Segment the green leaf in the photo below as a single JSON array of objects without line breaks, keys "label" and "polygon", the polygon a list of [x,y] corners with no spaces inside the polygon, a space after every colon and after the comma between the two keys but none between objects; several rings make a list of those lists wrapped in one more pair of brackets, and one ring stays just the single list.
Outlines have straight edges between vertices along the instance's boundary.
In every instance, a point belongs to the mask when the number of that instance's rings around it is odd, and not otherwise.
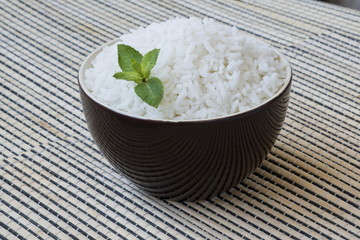
[{"label": "green leaf", "polygon": [[145,77],[143,78],[147,78],[150,76],[150,72],[155,65],[157,61],[158,55],[159,55],[160,49],[155,49],[145,54],[141,61],[141,63],[142,75]]},{"label": "green leaf", "polygon": [[130,72],[134,71],[132,64],[131,59],[135,59],[136,61],[140,63],[142,60],[142,54],[130,46],[123,44],[119,44],[118,46],[117,44],[118,52],[118,61],[119,65],[123,72]]},{"label": "green leaf", "polygon": [[143,76],[141,67],[140,63],[138,63],[135,59],[131,59],[132,66],[135,71],[138,72],[142,77],[142,74]]},{"label": "green leaf", "polygon": [[155,49],[149,52],[143,57],[142,54],[130,46],[123,44],[117,45],[118,51],[118,62],[122,72],[115,73],[113,77],[117,79],[122,79],[130,81],[134,81],[137,84],[135,88],[135,92],[143,101],[156,108],[158,107],[163,97],[164,88],[162,82],[157,78],[153,77],[149,78],[151,71],[156,64],[160,49]]},{"label": "green leaf", "polygon": [[133,81],[137,83],[141,83],[143,79],[143,77],[137,72],[118,72],[113,75],[113,77],[117,79],[121,79],[131,81]]},{"label": "green leaf", "polygon": [[158,107],[163,97],[164,88],[162,83],[161,80],[155,77],[151,77],[153,78],[150,78],[145,82],[139,84],[134,88],[135,92],[143,101],[156,108]]}]

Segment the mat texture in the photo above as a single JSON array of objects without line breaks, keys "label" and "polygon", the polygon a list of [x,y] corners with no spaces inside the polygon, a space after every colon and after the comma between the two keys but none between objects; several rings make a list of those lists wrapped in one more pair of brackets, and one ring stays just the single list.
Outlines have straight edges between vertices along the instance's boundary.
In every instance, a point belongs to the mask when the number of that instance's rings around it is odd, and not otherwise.
[{"label": "mat texture", "polygon": [[[0,239],[7,239],[360,239],[360,233],[360,57],[360,12],[310,0],[272,0],[216,1],[170,0],[166,1],[66,0],[0,0],[0,63]],[[286,121],[278,140],[264,162],[247,180],[230,191],[210,200],[194,202],[181,202],[165,201],[146,195],[111,167],[98,150],[89,134],[82,111],[77,84],[77,72],[82,61],[93,49],[133,29],[176,16],[206,16],[257,36],[273,44],[290,59],[294,72],[291,100]]]}]

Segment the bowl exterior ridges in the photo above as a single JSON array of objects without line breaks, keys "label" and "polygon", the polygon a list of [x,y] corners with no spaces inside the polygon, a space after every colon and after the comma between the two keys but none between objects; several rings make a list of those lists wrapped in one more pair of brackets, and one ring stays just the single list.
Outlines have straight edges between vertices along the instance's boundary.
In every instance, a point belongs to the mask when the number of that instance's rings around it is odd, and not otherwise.
[{"label": "bowl exterior ridges", "polygon": [[191,121],[179,122],[150,120],[135,118],[114,111],[98,103],[86,94],[80,86],[80,94],[88,127],[93,138],[100,150],[113,166],[130,179],[138,186],[153,195],[163,198],[175,200],[195,200],[208,198],[228,190],[246,178],[261,162],[269,152],[278,136],[283,124],[289,100],[291,81],[280,95],[265,104],[246,113],[208,121]]}]

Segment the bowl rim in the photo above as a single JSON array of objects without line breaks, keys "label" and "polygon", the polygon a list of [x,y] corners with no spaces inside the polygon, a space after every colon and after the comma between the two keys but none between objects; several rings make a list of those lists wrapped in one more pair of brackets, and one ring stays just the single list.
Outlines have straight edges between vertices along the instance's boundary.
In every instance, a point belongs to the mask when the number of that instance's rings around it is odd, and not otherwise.
[{"label": "bowl rim", "polygon": [[[236,118],[247,115],[256,113],[264,108],[269,105],[282,95],[290,86],[292,82],[292,67],[289,61],[286,56],[273,46],[269,45],[270,48],[277,53],[278,56],[285,61],[287,65],[286,74],[286,81],[278,91],[270,98],[264,102],[243,112],[239,112],[210,118],[192,119],[185,119],[181,120],[173,119],[168,119],[148,118],[141,116],[128,113],[124,111],[114,109],[107,106],[96,99],[90,92],[86,86],[84,81],[85,75],[85,70],[89,68],[89,64],[91,67],[91,63],[104,47],[113,45],[121,41],[121,38],[119,37],[108,42],[100,46],[90,53],[84,60],[81,64],[79,69],[77,78],[79,87],[82,92],[95,103],[106,110],[125,117],[142,121],[158,123],[194,123],[211,122],[224,120]],[[260,41],[265,42],[263,39],[257,39]]]}]

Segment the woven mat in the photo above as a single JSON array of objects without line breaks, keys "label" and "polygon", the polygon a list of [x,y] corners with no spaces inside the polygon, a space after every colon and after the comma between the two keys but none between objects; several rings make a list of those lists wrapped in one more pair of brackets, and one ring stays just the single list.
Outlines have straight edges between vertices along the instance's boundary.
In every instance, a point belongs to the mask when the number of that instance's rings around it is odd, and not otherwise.
[{"label": "woven mat", "polygon": [[[360,12],[308,0],[201,1],[179,0],[156,1],[50,0],[0,0],[1,41],[0,78],[0,239],[239,239],[360,239],[360,233],[360,166]],[[207,201],[189,202],[165,201],[146,195],[113,169],[103,157],[90,137],[82,111],[77,84],[77,71],[84,58],[97,47],[135,28],[176,16],[206,16],[257,36],[271,43],[288,56],[294,69],[292,96],[285,125],[274,147],[261,166],[243,183],[226,193]]]}]

